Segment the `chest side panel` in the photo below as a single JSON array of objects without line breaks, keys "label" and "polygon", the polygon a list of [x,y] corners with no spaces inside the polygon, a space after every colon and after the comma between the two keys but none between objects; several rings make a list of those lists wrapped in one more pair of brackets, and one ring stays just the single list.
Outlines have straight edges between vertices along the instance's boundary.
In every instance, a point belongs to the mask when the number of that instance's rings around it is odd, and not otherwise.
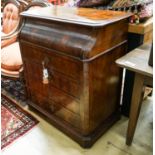
[{"label": "chest side panel", "polygon": [[122,69],[117,66],[115,62],[115,60],[125,54],[126,48],[126,43],[106,53],[100,57],[94,60],[90,63],[89,76],[89,83],[90,87],[89,90],[90,96],[89,94],[90,100],[90,130],[94,130],[96,127],[101,125],[102,123],[113,115],[114,117],[119,112],[120,96],[121,89],[122,73]]}]

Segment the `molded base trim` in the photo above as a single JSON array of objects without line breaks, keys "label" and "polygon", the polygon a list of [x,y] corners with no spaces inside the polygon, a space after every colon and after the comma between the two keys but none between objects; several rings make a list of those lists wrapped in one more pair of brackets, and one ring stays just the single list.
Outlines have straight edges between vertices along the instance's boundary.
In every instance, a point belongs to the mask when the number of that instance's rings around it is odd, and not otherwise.
[{"label": "molded base trim", "polygon": [[84,148],[90,148],[103,134],[104,133],[117,121],[120,119],[120,112],[119,110],[111,115],[108,119],[107,119],[97,128],[90,134],[86,136],[82,136],[84,135],[80,134],[80,130],[72,126],[66,122],[62,120],[61,120],[55,116],[51,115],[47,112],[35,104],[30,101],[28,102],[30,110],[36,111],[42,117],[47,121],[49,122],[58,129],[67,135],[82,146]]}]

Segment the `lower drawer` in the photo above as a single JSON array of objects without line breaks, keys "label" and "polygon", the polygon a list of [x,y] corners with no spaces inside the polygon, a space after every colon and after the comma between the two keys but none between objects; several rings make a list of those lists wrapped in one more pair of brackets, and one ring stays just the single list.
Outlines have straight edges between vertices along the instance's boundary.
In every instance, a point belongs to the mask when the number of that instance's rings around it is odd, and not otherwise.
[{"label": "lower drawer", "polygon": [[40,107],[44,110],[50,114],[51,114],[68,123],[77,128],[80,128],[80,115],[76,114],[65,108],[59,104],[54,103],[51,98],[49,99],[48,99],[37,93],[37,96],[35,93],[31,93],[31,101],[35,104]]}]

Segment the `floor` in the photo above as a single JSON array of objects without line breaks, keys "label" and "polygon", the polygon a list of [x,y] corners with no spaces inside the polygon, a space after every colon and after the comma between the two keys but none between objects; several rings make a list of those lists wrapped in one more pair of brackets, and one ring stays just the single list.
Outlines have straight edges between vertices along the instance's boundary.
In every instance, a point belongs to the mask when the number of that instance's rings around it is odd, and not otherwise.
[{"label": "floor", "polygon": [[135,135],[133,143],[131,147],[128,147],[125,143],[125,139],[128,119],[122,116],[121,120],[119,121],[109,130],[89,149],[83,149],[76,143],[61,132],[45,121],[33,112],[29,111],[41,122],[39,124],[26,134],[22,137],[18,139],[10,145],[3,150],[2,151],[2,155],[152,155],[153,145],[152,138],[153,140],[153,101],[152,97],[147,97],[143,102],[143,104]]}]

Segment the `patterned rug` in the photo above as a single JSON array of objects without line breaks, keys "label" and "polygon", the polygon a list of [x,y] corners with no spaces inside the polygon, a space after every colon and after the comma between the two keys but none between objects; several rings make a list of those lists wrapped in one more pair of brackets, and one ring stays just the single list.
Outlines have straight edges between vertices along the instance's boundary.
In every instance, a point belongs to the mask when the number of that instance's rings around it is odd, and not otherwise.
[{"label": "patterned rug", "polygon": [[25,106],[26,104],[26,97],[23,84],[22,84],[20,80],[15,80],[7,79],[3,77],[1,77],[1,90],[4,95],[5,93],[5,95],[10,97],[14,99],[19,102],[22,106]]},{"label": "patterned rug", "polygon": [[13,142],[15,140],[24,134],[36,125],[38,122],[33,116],[24,110],[16,104],[11,100],[2,94],[1,95],[1,149],[2,149]]}]

